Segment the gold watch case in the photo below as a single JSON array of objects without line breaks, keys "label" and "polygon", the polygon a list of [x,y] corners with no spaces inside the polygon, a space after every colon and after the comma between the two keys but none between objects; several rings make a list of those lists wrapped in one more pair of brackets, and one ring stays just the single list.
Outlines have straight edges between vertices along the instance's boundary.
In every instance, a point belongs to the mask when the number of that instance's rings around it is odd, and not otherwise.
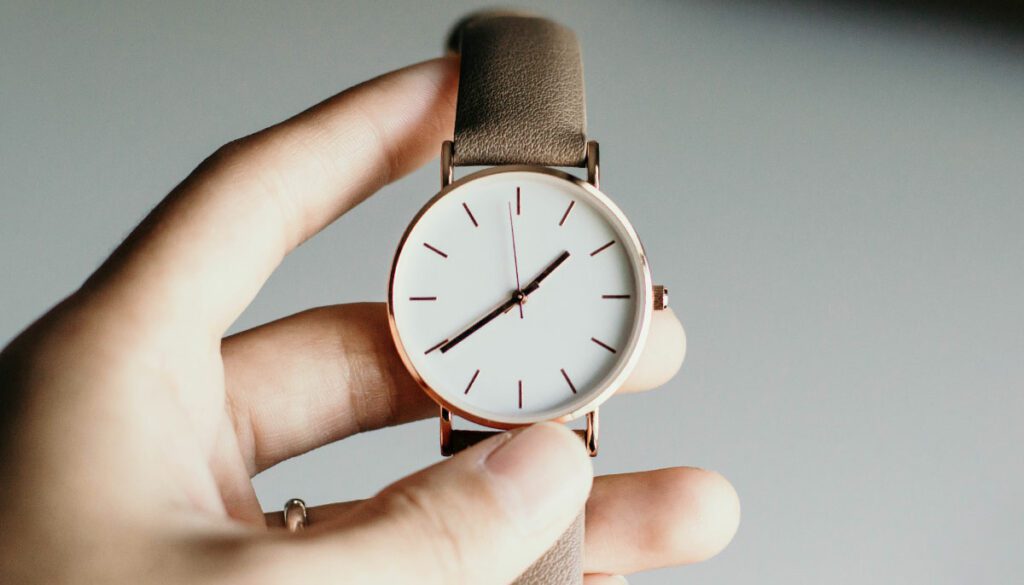
[{"label": "gold watch case", "polygon": [[569,181],[583,188],[606,207],[625,229],[633,250],[638,251],[637,265],[640,271],[641,319],[639,330],[627,356],[614,375],[605,381],[602,387],[590,392],[591,399],[553,420],[564,423],[586,416],[587,426],[581,433],[591,454],[596,454],[598,443],[598,408],[618,390],[633,371],[643,351],[648,335],[653,311],[667,306],[665,288],[653,285],[646,255],[643,246],[630,222],[614,202],[599,190],[598,144],[593,141],[587,143],[587,180],[549,167],[525,165],[496,166],[472,173],[458,180],[454,180],[454,168],[452,164],[452,143],[447,141],[442,144],[441,163],[441,190],[422,207],[406,228],[396,248],[389,276],[387,301],[389,325],[394,343],[404,365],[417,383],[440,407],[441,435],[442,447],[452,431],[452,413],[477,424],[494,429],[512,429],[523,425],[488,419],[450,404],[420,376],[405,350],[396,325],[394,307],[394,282],[399,257],[413,228],[424,214],[438,201],[452,191],[476,179],[498,173],[524,171],[543,173]]}]

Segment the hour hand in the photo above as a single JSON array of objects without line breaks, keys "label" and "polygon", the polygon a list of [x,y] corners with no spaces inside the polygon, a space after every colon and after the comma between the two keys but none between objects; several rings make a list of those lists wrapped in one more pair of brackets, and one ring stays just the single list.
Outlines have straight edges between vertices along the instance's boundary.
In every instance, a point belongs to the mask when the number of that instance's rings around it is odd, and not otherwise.
[{"label": "hour hand", "polygon": [[545,279],[559,267],[570,257],[570,253],[567,251],[563,251],[552,263],[539,273],[537,277],[532,280],[522,291],[524,299],[539,288],[542,281]]}]

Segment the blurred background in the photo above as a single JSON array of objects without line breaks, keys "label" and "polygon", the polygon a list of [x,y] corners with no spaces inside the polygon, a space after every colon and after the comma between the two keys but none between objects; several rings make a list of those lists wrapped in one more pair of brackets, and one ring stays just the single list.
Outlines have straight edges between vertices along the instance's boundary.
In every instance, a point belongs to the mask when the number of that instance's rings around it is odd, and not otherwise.
[{"label": "blurred background", "polygon": [[[743,521],[732,547],[704,565],[655,571],[631,579],[639,585],[678,583],[1010,583],[1024,575],[1024,456],[1024,183],[1024,33],[1015,4],[790,2],[592,1],[522,4],[570,24],[583,42],[591,134],[602,146],[602,186],[630,216],[651,255],[656,280],[671,286],[673,306],[689,330],[689,356],[678,377],[658,392],[616,399],[602,410],[602,474],[682,464],[719,470],[733,481],[743,501]],[[439,54],[449,24],[479,3],[457,1],[293,2],[7,2],[0,7],[0,339],[4,344],[38,315],[76,288],[160,198],[218,145],[274,123],[367,77]],[[390,257],[409,218],[438,188],[437,167],[432,163],[356,209],[289,257],[234,328],[238,330],[317,305],[384,298]],[[269,511],[296,495],[314,504],[369,496],[386,483],[438,459],[436,419],[361,436],[287,462],[255,478],[260,499]]]}]

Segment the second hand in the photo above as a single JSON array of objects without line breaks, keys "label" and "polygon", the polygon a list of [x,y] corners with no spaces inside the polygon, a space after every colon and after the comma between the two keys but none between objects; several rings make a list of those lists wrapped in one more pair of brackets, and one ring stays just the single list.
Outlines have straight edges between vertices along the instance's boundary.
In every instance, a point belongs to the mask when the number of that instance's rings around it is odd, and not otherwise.
[{"label": "second hand", "polygon": [[[518,269],[518,263],[514,225],[511,207],[511,202],[508,202],[509,219],[511,232],[514,262],[516,283],[516,290],[521,292],[521,287]],[[523,300],[518,303],[519,306],[520,318],[524,319]]]}]

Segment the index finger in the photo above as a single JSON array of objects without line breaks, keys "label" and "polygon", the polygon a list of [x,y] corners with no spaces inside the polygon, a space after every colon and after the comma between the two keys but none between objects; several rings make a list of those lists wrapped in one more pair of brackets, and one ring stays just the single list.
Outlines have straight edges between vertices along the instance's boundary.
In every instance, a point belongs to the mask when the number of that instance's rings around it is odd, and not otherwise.
[{"label": "index finger", "polygon": [[442,141],[450,136],[453,125],[457,64],[453,58],[441,58],[414,65],[355,86],[284,122],[224,146],[204,162],[159,205],[85,285],[85,289],[107,300],[117,311],[149,316],[148,322],[197,329],[217,340],[248,304],[284,255],[387,183],[415,169],[437,154]]}]

